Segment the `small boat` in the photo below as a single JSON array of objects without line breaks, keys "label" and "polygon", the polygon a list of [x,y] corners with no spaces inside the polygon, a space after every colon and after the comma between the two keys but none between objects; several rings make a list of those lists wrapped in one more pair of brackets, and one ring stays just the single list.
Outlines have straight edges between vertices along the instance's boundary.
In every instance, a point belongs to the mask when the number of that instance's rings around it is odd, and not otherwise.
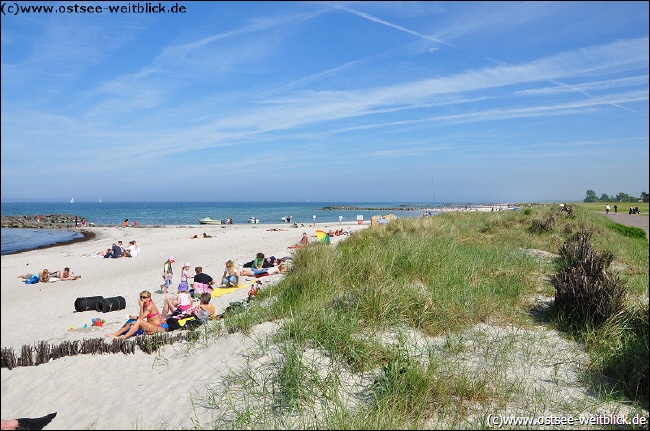
[{"label": "small boat", "polygon": [[213,219],[210,217],[206,217],[204,218],[199,220],[199,223],[202,224],[207,224],[216,225],[221,224],[221,220],[217,220]]},{"label": "small boat", "polygon": [[252,223],[256,224],[259,223],[259,219],[256,218],[252,216],[250,218],[249,216],[248,223]]},{"label": "small boat", "polygon": [[73,204],[74,204],[74,198],[71,198],[70,203]]}]

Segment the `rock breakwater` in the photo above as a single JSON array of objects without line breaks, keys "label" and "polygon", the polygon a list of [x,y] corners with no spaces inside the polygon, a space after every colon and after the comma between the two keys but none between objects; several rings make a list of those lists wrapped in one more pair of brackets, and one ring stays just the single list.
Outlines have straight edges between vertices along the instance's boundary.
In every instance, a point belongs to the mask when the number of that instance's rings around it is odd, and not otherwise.
[{"label": "rock breakwater", "polygon": [[84,218],[78,215],[64,214],[51,214],[47,215],[41,215],[39,220],[39,215],[27,215],[5,216],[1,216],[1,228],[23,228],[66,229],[75,227],[75,217],[77,217],[77,227],[81,227],[81,222]]}]

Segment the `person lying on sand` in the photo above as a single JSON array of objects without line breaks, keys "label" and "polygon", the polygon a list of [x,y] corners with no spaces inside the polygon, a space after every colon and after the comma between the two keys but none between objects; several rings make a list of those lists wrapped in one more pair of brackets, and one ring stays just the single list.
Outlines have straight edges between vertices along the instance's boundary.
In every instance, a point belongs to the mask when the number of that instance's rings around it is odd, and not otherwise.
[{"label": "person lying on sand", "polygon": [[17,276],[17,278],[22,278],[25,282],[31,279],[34,275],[38,275],[39,281],[39,282],[46,283],[50,281],[51,276],[48,269],[43,269],[42,271],[37,274],[26,274]]},{"label": "person lying on sand", "polygon": [[86,253],[81,255],[81,257],[102,257],[109,253],[111,253],[112,249],[111,248],[107,248],[109,249],[106,249],[91,253]]},{"label": "person lying on sand", "polygon": [[254,270],[248,268],[244,268],[240,271],[242,276],[257,277],[268,275],[284,274],[287,272],[286,263],[282,263],[276,266]]},{"label": "person lying on sand", "polygon": [[208,234],[204,232],[205,233],[200,234],[196,234],[190,237],[191,239],[202,238],[210,238],[213,236]]},{"label": "person lying on sand", "polygon": [[61,281],[65,281],[74,280],[81,278],[81,275],[76,275],[71,271],[69,267],[65,267],[64,270],[60,271],[56,271],[51,273],[51,276],[57,278]]}]

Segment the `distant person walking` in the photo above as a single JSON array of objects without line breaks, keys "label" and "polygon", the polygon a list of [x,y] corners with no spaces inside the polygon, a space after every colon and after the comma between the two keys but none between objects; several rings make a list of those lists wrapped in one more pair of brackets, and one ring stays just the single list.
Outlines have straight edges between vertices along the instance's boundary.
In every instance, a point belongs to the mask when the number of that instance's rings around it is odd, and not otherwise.
[{"label": "distant person walking", "polygon": [[614,208],[615,215],[616,213],[617,215],[617,211],[618,207],[616,203],[613,208]]},{"label": "distant person walking", "polygon": [[610,207],[608,203],[605,208],[606,210],[606,214],[609,214],[610,210]]},{"label": "distant person walking", "polygon": [[339,221],[339,225],[340,225],[342,224],[343,216],[341,215],[338,216]]},{"label": "distant person walking", "polygon": [[78,216],[75,216],[75,227],[79,227],[78,226],[79,221]]}]

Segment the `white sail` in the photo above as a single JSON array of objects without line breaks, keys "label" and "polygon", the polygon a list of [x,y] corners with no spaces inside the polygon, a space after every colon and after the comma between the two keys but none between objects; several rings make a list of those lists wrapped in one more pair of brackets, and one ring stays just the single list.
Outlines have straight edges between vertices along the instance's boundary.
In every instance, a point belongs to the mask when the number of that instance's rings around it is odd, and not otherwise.
[{"label": "white sail", "polygon": [[71,199],[70,203],[73,204],[74,202],[74,198],[71,198]]}]

